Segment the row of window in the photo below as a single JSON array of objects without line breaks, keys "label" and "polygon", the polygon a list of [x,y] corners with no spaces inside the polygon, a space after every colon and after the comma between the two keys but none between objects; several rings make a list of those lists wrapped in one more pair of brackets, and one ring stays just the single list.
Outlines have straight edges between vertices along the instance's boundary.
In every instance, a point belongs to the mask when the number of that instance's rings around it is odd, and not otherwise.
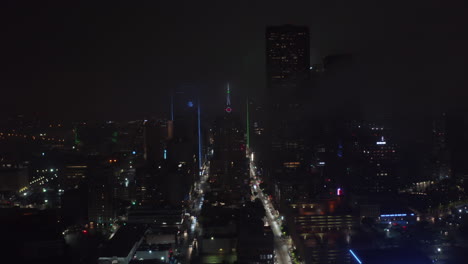
[{"label": "row of window", "polygon": [[273,257],[273,255],[271,254],[262,254],[261,256],[260,254],[260,259],[264,260],[268,259],[272,259]]}]

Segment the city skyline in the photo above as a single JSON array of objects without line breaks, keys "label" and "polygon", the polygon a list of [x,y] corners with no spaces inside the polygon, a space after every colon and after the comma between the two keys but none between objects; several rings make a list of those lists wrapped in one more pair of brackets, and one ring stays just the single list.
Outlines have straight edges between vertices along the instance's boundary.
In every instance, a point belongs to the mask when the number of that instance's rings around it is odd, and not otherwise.
[{"label": "city skyline", "polygon": [[364,114],[378,112],[426,114],[429,108],[436,108],[441,111],[451,108],[464,107],[462,97],[467,96],[462,88],[467,81],[462,74],[467,55],[464,35],[466,22],[461,16],[463,8],[433,1],[405,3],[396,1],[389,7],[375,5],[368,1],[350,4],[338,1],[299,2],[297,6],[283,5],[279,2],[224,4],[186,2],[181,6],[169,3],[96,5],[92,8],[51,1],[46,8],[37,3],[24,6],[18,3],[9,3],[5,17],[8,21],[3,46],[5,51],[2,84],[8,96],[2,101],[2,114],[35,114],[63,119],[97,118],[102,119],[134,119],[142,116],[166,114],[167,110],[165,103],[170,91],[187,82],[201,87],[206,102],[216,102],[217,95],[222,94],[222,85],[228,81],[236,88],[241,102],[247,96],[261,100],[266,89],[264,29],[268,26],[290,24],[308,26],[310,31],[310,59],[312,64],[322,63],[324,56],[340,54],[353,54],[355,61],[351,76],[343,76],[334,91],[318,88],[316,94],[324,103],[318,107],[325,116],[327,112],[340,113],[340,100],[336,100],[335,95],[340,93],[344,97],[357,93]]},{"label": "city skyline", "polygon": [[468,63],[466,6],[436,1],[378,3],[367,0],[356,3],[342,0],[226,2],[156,2],[71,3],[54,0],[30,3],[7,2],[3,47],[0,106],[0,236],[3,263],[92,264],[311,264],[334,263],[359,264],[431,263],[448,264],[466,263],[468,241],[468,145],[468,78],[463,74]]}]

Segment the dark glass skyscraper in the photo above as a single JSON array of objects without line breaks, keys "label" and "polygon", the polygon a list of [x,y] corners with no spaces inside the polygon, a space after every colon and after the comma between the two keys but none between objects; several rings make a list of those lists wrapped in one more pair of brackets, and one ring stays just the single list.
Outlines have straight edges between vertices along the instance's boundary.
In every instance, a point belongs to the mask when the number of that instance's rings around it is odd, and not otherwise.
[{"label": "dark glass skyscraper", "polygon": [[246,149],[243,125],[238,115],[231,108],[229,84],[226,91],[226,104],[223,115],[218,117],[215,121],[211,130],[211,137],[213,144],[213,156],[211,162],[211,174],[214,184],[220,191],[220,193],[229,194],[227,200],[241,201],[241,198],[237,196],[248,191],[248,178],[245,172],[246,168],[245,153]]},{"label": "dark glass skyscraper", "polygon": [[268,110],[266,130],[269,146],[262,151],[267,154],[265,157],[268,163],[267,167],[269,178],[274,178],[278,175],[284,175],[291,171],[290,164],[294,164],[294,175],[305,165],[305,143],[307,137],[305,133],[307,125],[304,105],[307,103],[304,95],[308,87],[306,82],[308,78],[310,69],[309,46],[309,31],[307,27],[301,26],[284,25],[281,26],[266,27],[266,67]]},{"label": "dark glass skyscraper", "polygon": [[284,26],[275,26],[267,27],[266,32],[266,60],[267,82],[268,90],[277,96],[284,93],[284,89],[297,87],[308,76],[310,67],[309,42],[309,29],[304,26],[282,25]]}]

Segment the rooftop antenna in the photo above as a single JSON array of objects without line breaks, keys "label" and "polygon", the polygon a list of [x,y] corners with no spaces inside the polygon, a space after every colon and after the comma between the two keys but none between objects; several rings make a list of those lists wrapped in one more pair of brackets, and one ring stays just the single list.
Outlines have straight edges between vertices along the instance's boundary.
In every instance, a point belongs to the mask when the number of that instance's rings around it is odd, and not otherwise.
[{"label": "rooftop antenna", "polygon": [[225,110],[227,113],[231,113],[232,111],[230,97],[230,88],[229,83],[227,83],[226,96],[226,105]]}]

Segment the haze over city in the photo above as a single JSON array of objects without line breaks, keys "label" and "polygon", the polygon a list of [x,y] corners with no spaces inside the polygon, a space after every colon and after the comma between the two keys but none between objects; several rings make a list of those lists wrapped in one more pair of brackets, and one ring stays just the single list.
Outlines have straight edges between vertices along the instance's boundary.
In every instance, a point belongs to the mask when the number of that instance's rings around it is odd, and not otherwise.
[{"label": "haze over city", "polygon": [[[269,25],[291,24],[306,25],[310,28],[310,55],[312,63],[320,63],[324,56],[336,54],[354,54],[356,62],[345,82],[337,78],[338,85],[333,92],[317,90],[320,100],[311,99],[311,104],[328,102],[317,109],[327,107],[334,111],[341,111],[336,105],[341,98],[355,93],[359,95],[361,107],[367,112],[380,111],[424,114],[431,108],[462,107],[467,82],[462,70],[466,67],[467,50],[465,6],[463,1],[395,1],[385,4],[368,1],[349,2],[345,1],[297,1],[287,5],[283,1],[225,2],[212,1],[194,2],[149,1],[136,3],[122,2],[104,3],[68,3],[60,1],[32,2],[8,1],[4,10],[3,74],[2,83],[9,95],[2,100],[2,112],[19,114],[25,112],[61,118],[98,118],[105,119],[131,118],[167,111],[166,99],[170,90],[182,84],[195,82],[210,94],[217,95],[205,99],[212,104],[223,107],[217,98],[222,94],[222,85],[227,81],[231,81],[243,96],[249,93],[261,98],[265,89],[265,77],[264,28]],[[84,100],[87,105],[86,110],[81,106]]]},{"label": "haze over city", "polygon": [[0,86],[0,235],[2,263],[142,264],[147,263],[315,264],[326,263],[378,264],[385,263],[467,263],[465,250],[468,245],[468,125],[467,91],[468,35],[467,4],[463,1],[394,1],[386,3],[371,1],[207,1],[100,1],[96,2],[36,1],[6,1],[0,12],[2,27]]}]

